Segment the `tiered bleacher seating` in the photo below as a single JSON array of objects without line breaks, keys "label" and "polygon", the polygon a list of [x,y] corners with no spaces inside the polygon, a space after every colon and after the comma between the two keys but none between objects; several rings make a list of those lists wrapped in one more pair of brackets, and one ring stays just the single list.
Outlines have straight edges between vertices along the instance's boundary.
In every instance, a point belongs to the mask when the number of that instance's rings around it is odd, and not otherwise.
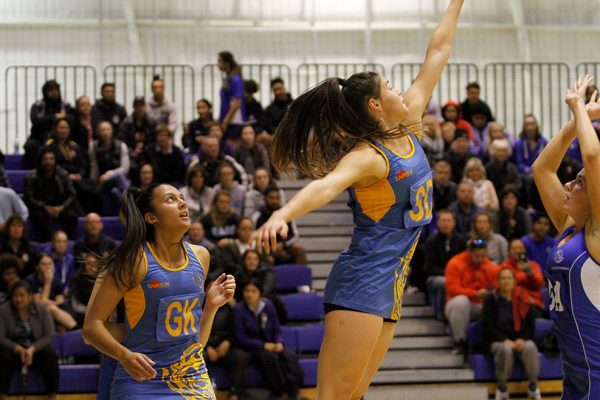
[{"label": "tiered bleacher seating", "polygon": [[23,194],[25,186],[25,179],[27,175],[32,171],[28,170],[22,170],[6,170],[7,177],[13,190],[18,194]]}]

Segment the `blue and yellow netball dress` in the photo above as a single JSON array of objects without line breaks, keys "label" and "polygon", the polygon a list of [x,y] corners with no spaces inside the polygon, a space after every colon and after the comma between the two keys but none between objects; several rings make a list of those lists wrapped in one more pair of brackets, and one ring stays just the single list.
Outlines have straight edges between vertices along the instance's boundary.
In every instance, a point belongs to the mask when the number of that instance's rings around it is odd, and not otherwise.
[{"label": "blue and yellow netball dress", "polygon": [[147,267],[146,274],[141,283],[127,292],[124,297],[125,302],[127,335],[124,345],[133,352],[143,353],[155,362],[154,367],[158,374],[154,379],[142,382],[135,381],[119,363],[111,388],[111,399],[117,400],[148,399],[195,399],[216,399],[214,392],[209,379],[202,353],[203,347],[199,342],[200,322],[204,293],[204,270],[194,251],[188,243],[184,243],[186,255],[186,262],[178,268],[165,267],[156,256],[150,244],[144,245],[144,256]]},{"label": "blue and yellow netball dress", "polygon": [[399,155],[384,145],[376,142],[369,143],[385,158],[387,166],[387,175],[378,182],[366,188],[349,188],[349,205],[352,210],[355,226],[350,246],[337,259],[328,278],[325,289],[326,310],[339,308],[359,311],[377,315],[390,320],[396,321],[400,318],[403,292],[409,272],[409,267],[422,227],[432,220],[432,173],[424,152],[416,136],[411,133],[408,137],[411,143],[412,149],[406,156]]}]

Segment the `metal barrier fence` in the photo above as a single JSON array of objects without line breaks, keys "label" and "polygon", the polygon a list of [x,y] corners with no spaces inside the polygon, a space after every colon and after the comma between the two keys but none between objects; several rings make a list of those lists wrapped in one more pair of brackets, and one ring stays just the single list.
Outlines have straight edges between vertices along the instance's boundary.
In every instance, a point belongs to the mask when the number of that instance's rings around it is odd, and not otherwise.
[{"label": "metal barrier fence", "polygon": [[[465,97],[465,89],[467,84],[475,81],[479,82],[479,70],[476,64],[469,63],[448,63],[436,87],[432,97],[441,107],[449,100],[455,100],[460,102]],[[392,65],[391,75],[390,79],[394,86],[397,90],[406,91],[410,86],[418,74],[421,67],[421,63],[400,63]]]},{"label": "metal barrier fence", "polygon": [[29,135],[31,126],[30,111],[32,104],[43,97],[40,89],[47,80],[55,79],[61,86],[62,99],[74,105],[76,99],[83,95],[90,95],[96,91],[96,71],[92,66],[82,65],[40,65],[36,66],[24,65],[8,66],[5,72],[4,96],[6,113],[5,118],[3,150],[7,152],[22,151],[22,147]]},{"label": "metal barrier fence", "polygon": [[600,63],[596,62],[583,62],[576,65],[575,70],[575,78],[576,78],[585,74],[588,73],[595,77],[595,81],[592,83],[598,86],[598,82],[600,79]]},{"label": "metal barrier fence", "polygon": [[[195,104],[196,96],[195,72],[193,66],[182,64],[158,64],[154,65],[110,65],[104,68],[104,81],[115,83],[116,97],[117,101],[125,106],[130,112],[133,108],[132,104],[135,96],[144,96],[147,102],[152,96],[151,84],[156,74],[164,81],[165,89],[165,98],[174,104],[177,110],[177,116],[180,122],[188,122],[196,117],[196,109]],[[176,143],[181,142],[176,138]]]},{"label": "metal barrier fence", "polygon": [[311,64],[305,63],[299,65],[296,71],[296,95],[299,95],[323,80],[329,77],[336,77],[347,78],[353,74],[358,72],[371,71],[379,73],[381,75],[385,75],[385,66],[375,63],[351,63],[347,64],[343,63],[337,63],[321,64],[317,63]]},{"label": "metal barrier fence", "polygon": [[[291,68],[284,64],[243,64],[241,75],[244,80],[253,80],[257,82],[259,89],[255,96],[265,109],[268,106],[272,98],[270,85],[270,81],[277,77],[281,78],[290,90],[292,82],[292,75]],[[222,85],[223,75],[216,64],[209,64],[203,66],[201,70],[201,89],[202,97],[209,99],[213,104],[213,112],[216,119],[220,109],[220,90]]]},{"label": "metal barrier fence", "polygon": [[570,85],[570,70],[567,64],[561,63],[493,63],[485,66],[485,82],[483,86],[485,94],[482,98],[489,104],[497,120],[504,124],[515,136],[521,131],[523,116],[530,113],[536,116],[542,133],[550,137],[562,127],[563,123],[568,120],[569,112],[563,101],[565,91]]}]

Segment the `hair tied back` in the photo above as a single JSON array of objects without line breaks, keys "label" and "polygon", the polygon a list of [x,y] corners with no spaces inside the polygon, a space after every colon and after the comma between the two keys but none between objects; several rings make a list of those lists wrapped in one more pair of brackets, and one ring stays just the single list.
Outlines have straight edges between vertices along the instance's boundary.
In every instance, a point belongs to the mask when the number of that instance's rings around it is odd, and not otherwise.
[{"label": "hair tied back", "polygon": [[342,88],[346,86],[347,84],[347,80],[342,78],[337,78],[338,82],[338,83]]}]

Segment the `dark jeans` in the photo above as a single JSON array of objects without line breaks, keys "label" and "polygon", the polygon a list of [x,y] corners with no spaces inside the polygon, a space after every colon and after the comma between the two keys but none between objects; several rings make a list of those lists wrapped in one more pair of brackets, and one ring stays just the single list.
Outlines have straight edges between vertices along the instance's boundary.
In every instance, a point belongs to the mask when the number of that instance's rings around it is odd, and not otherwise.
[{"label": "dark jeans", "polygon": [[299,364],[295,354],[286,349],[281,353],[276,353],[263,350],[258,350],[253,353],[252,357],[261,367],[263,373],[265,385],[275,396],[279,396],[284,392],[293,398],[298,397],[299,388],[302,384],[304,379],[304,374],[302,369]]},{"label": "dark jeans", "polygon": [[[49,346],[34,353],[33,360],[29,369],[41,373],[45,384],[46,394],[52,394],[57,393],[59,388],[59,377],[58,356],[51,346]],[[8,391],[12,374],[21,369],[22,365],[20,357],[15,353],[3,347],[0,351],[0,394],[6,394]]]},{"label": "dark jeans", "polygon": [[56,228],[54,224],[58,223],[60,229],[64,230],[70,240],[75,240],[78,217],[78,206],[73,206],[68,208],[67,208],[56,218],[51,217],[43,208],[31,207],[29,208],[31,221],[34,223],[36,229],[39,233],[38,241],[49,241],[53,232]]},{"label": "dark jeans", "polygon": [[248,353],[241,349],[232,347],[223,358],[221,358],[214,363],[209,363],[215,365],[224,366],[230,374],[231,386],[229,389],[230,393],[239,395],[243,391],[244,387],[246,373],[246,369],[250,361],[250,357]]}]

